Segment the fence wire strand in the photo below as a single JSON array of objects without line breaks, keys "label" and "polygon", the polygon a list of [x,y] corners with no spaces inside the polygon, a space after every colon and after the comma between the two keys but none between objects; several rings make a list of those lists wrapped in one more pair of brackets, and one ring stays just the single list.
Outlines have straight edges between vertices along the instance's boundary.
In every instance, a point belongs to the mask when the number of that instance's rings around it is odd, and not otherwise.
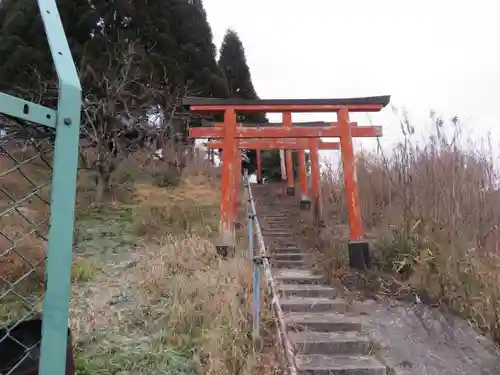
[{"label": "fence wire strand", "polygon": [[0,375],[10,375],[39,362],[41,334],[40,328],[34,325],[27,331],[22,324],[40,316],[45,288],[45,266],[50,213],[50,191],[51,185],[54,131],[34,124],[12,121],[4,117],[0,117]]}]

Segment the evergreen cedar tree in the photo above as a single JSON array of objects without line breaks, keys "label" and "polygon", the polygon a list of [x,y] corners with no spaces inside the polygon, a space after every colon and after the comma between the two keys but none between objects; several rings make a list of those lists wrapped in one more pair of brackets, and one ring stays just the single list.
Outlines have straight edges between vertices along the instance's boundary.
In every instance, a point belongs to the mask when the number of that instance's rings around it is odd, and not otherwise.
[{"label": "evergreen cedar tree", "polygon": [[[259,98],[253,85],[249,68],[246,59],[243,45],[238,35],[235,31],[230,29],[226,33],[221,47],[218,65],[226,80],[228,85],[231,97],[246,99],[257,99]],[[277,181],[281,180],[280,162],[278,150],[266,150],[261,152],[262,162],[262,172],[265,177],[272,181]],[[241,114],[238,119],[239,122],[258,123],[268,122],[265,113],[249,113]],[[249,159],[249,163],[244,163],[243,167],[248,169],[250,173],[254,173],[256,169],[256,150],[246,150],[246,154]],[[293,171],[297,171],[298,160],[296,153],[294,153],[293,162],[295,167]]]},{"label": "evergreen cedar tree", "polygon": [[[142,46],[147,53],[147,68],[142,60],[136,63],[147,70],[147,74],[141,75],[142,83],[156,82],[160,88],[153,104],[161,110],[170,95],[184,95],[183,90],[187,87],[190,95],[208,97],[257,99],[258,95],[253,85],[242,42],[235,31],[229,29],[224,37],[218,62],[212,32],[201,0],[158,0],[154,1],[136,0],[132,2],[125,0],[58,0],[57,4],[77,68],[83,70],[87,61],[91,61],[94,66],[106,71],[111,59],[119,59],[120,54],[115,51],[125,50],[132,43]],[[57,81],[37,2],[33,0],[1,0],[0,7],[0,91],[20,96],[35,92],[42,94],[37,100],[50,107],[56,106],[57,91],[53,83]],[[262,156],[263,172],[270,180],[279,179],[279,151],[263,151]],[[82,79],[83,95],[92,95],[105,98],[106,93],[102,91],[102,83],[86,76]],[[248,113],[240,115],[239,122],[266,122],[265,113]],[[256,168],[256,152],[249,150],[245,152],[251,161],[243,166],[253,173]],[[186,137],[186,122],[177,123],[178,129]]]}]

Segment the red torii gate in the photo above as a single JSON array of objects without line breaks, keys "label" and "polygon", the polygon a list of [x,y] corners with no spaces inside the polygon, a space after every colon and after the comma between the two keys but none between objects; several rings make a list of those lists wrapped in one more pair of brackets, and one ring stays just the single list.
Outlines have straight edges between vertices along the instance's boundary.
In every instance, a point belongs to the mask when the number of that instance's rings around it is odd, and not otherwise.
[{"label": "red torii gate", "polygon": [[[256,100],[201,98],[187,98],[182,102],[193,112],[224,113],[224,121],[213,128],[190,128],[190,137],[220,139],[224,150],[222,164],[222,191],[220,235],[217,249],[220,254],[228,254],[234,247],[234,224],[236,216],[235,206],[241,173],[241,163],[238,159],[238,144],[241,140],[258,139],[286,139],[290,138],[309,139],[312,158],[316,157],[319,146],[319,139],[323,137],[339,137],[342,156],[345,189],[350,231],[350,241],[348,247],[350,263],[352,268],[364,269],[370,266],[369,246],[363,235],[363,230],[357,183],[354,152],[351,137],[377,137],[382,135],[382,128],[378,126],[357,126],[349,121],[349,112],[378,112],[390,102],[390,96],[342,99],[290,99]],[[262,127],[256,128],[238,127],[236,112],[282,112],[285,127]],[[328,126],[313,128],[291,126],[291,112],[337,112],[338,120]],[[319,181],[312,179],[311,184],[317,184],[319,190]]]},{"label": "red torii gate", "polygon": [[[255,149],[257,160],[257,182],[262,184],[262,175],[261,156],[260,151],[265,149],[296,150],[298,155],[299,172],[299,178],[302,195],[307,199],[307,182],[306,173],[305,150],[310,148],[310,141],[303,139],[296,149],[293,147],[291,142],[297,142],[300,140],[284,140],[270,139],[262,140],[252,141],[254,146],[250,147],[248,142],[244,141],[247,146],[239,148]],[[315,122],[295,122],[292,126],[301,127],[323,127],[329,124],[323,121]],[[283,123],[275,123],[264,122],[260,123],[245,123],[239,125],[246,127],[270,127],[283,126]],[[287,193],[290,195],[295,195],[295,189],[294,176],[290,175],[291,171],[287,175]],[[325,150],[329,149],[334,150],[339,150],[339,143],[335,142],[321,142],[319,148]],[[292,170],[291,155],[288,159],[290,162],[284,164],[285,169]],[[215,124],[207,122],[202,122],[204,126]],[[223,147],[221,142],[218,142],[219,148]],[[358,123],[351,123],[355,127]],[[301,145],[307,143],[307,147]]]},{"label": "red torii gate", "polygon": [[[321,215],[319,202],[320,196],[317,186],[313,185],[311,189],[312,196],[309,196],[309,191],[307,181],[307,172],[305,154],[305,150],[311,149],[315,145],[311,145],[311,140],[307,139],[258,139],[254,140],[239,140],[238,145],[239,149],[251,149],[257,151],[257,178],[259,184],[262,177],[262,170],[260,156],[260,150],[293,150],[298,152],[298,163],[300,187],[300,207],[308,211],[311,207],[311,198],[314,203],[314,210],[315,218],[319,220]],[[320,141],[317,146],[317,150],[340,150],[340,142],[330,142]],[[319,180],[319,167],[317,158],[313,157],[311,161],[311,180]],[[224,147],[223,141],[212,141],[207,144],[207,149],[217,149]],[[288,187],[287,192],[289,195],[296,195],[293,187],[292,194],[290,194],[290,187]],[[310,123],[295,123],[294,125],[299,127]],[[293,174],[293,170],[288,170],[286,174]]]}]

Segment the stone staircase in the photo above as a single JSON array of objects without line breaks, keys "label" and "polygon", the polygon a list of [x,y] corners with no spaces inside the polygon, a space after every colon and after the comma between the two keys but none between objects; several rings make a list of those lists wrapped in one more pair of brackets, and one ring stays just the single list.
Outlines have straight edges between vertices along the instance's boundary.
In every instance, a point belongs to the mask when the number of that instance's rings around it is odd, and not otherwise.
[{"label": "stone staircase", "polygon": [[271,253],[271,264],[280,294],[280,300],[287,325],[289,338],[294,347],[298,374],[305,375],[385,375],[389,373],[387,368],[372,355],[373,345],[369,336],[363,333],[362,315],[355,312],[351,305],[341,298],[338,290],[323,284],[323,278],[309,271],[309,266],[314,259],[312,253],[302,252],[294,236],[293,224],[299,217],[298,204],[294,197],[281,196],[277,198],[271,191],[269,186],[258,186],[253,188],[259,217],[265,242]]}]

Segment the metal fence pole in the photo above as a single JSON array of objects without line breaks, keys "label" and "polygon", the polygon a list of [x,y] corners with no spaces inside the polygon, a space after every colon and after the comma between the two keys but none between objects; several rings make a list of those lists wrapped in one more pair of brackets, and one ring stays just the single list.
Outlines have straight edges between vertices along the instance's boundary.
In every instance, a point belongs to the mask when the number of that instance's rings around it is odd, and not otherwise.
[{"label": "metal fence pole", "polygon": [[250,184],[248,184],[248,188],[249,202],[251,207],[251,211],[254,215],[254,224],[258,250],[258,254],[254,259],[260,265],[262,265],[263,272],[271,299],[280,343],[287,363],[285,373],[289,375],[296,375],[298,374],[291,342],[288,336],[284,315],[280,302],[276,282],[272,274],[266,248],[259,221],[256,215],[256,208]]},{"label": "metal fence pole", "polygon": [[[0,356],[0,373],[6,375],[25,373],[45,375],[62,375],[69,371],[74,372],[68,335],[69,302],[71,289],[71,272],[79,143],[80,115],[82,107],[81,86],[55,0],[37,0],[59,83],[58,106],[56,110],[0,92],[0,113],[6,115],[0,138],[0,217],[2,221],[0,233],[0,342],[17,353],[13,356]],[[14,117],[19,121],[11,121],[8,117]],[[9,185],[9,179],[17,184]]]},{"label": "metal fence pole", "polygon": [[[252,296],[253,318],[252,320],[253,324],[253,334],[254,338],[260,337],[260,270],[255,258],[254,224],[255,216],[255,212],[252,211],[251,197],[247,193],[247,211],[249,247],[250,253],[250,259],[252,263],[252,272],[253,276],[252,283],[252,290],[253,292]],[[245,185],[248,193],[250,186],[248,171],[246,169],[244,173]]]},{"label": "metal fence pole", "polygon": [[54,167],[51,197],[51,223],[47,254],[47,284],[45,297],[41,348],[40,375],[61,375],[65,373],[68,338],[69,305],[71,286],[71,273],[77,173],[82,99],[80,82],[61,20],[55,0],[38,0],[40,10],[46,32],[59,82],[59,98],[54,157]]}]

